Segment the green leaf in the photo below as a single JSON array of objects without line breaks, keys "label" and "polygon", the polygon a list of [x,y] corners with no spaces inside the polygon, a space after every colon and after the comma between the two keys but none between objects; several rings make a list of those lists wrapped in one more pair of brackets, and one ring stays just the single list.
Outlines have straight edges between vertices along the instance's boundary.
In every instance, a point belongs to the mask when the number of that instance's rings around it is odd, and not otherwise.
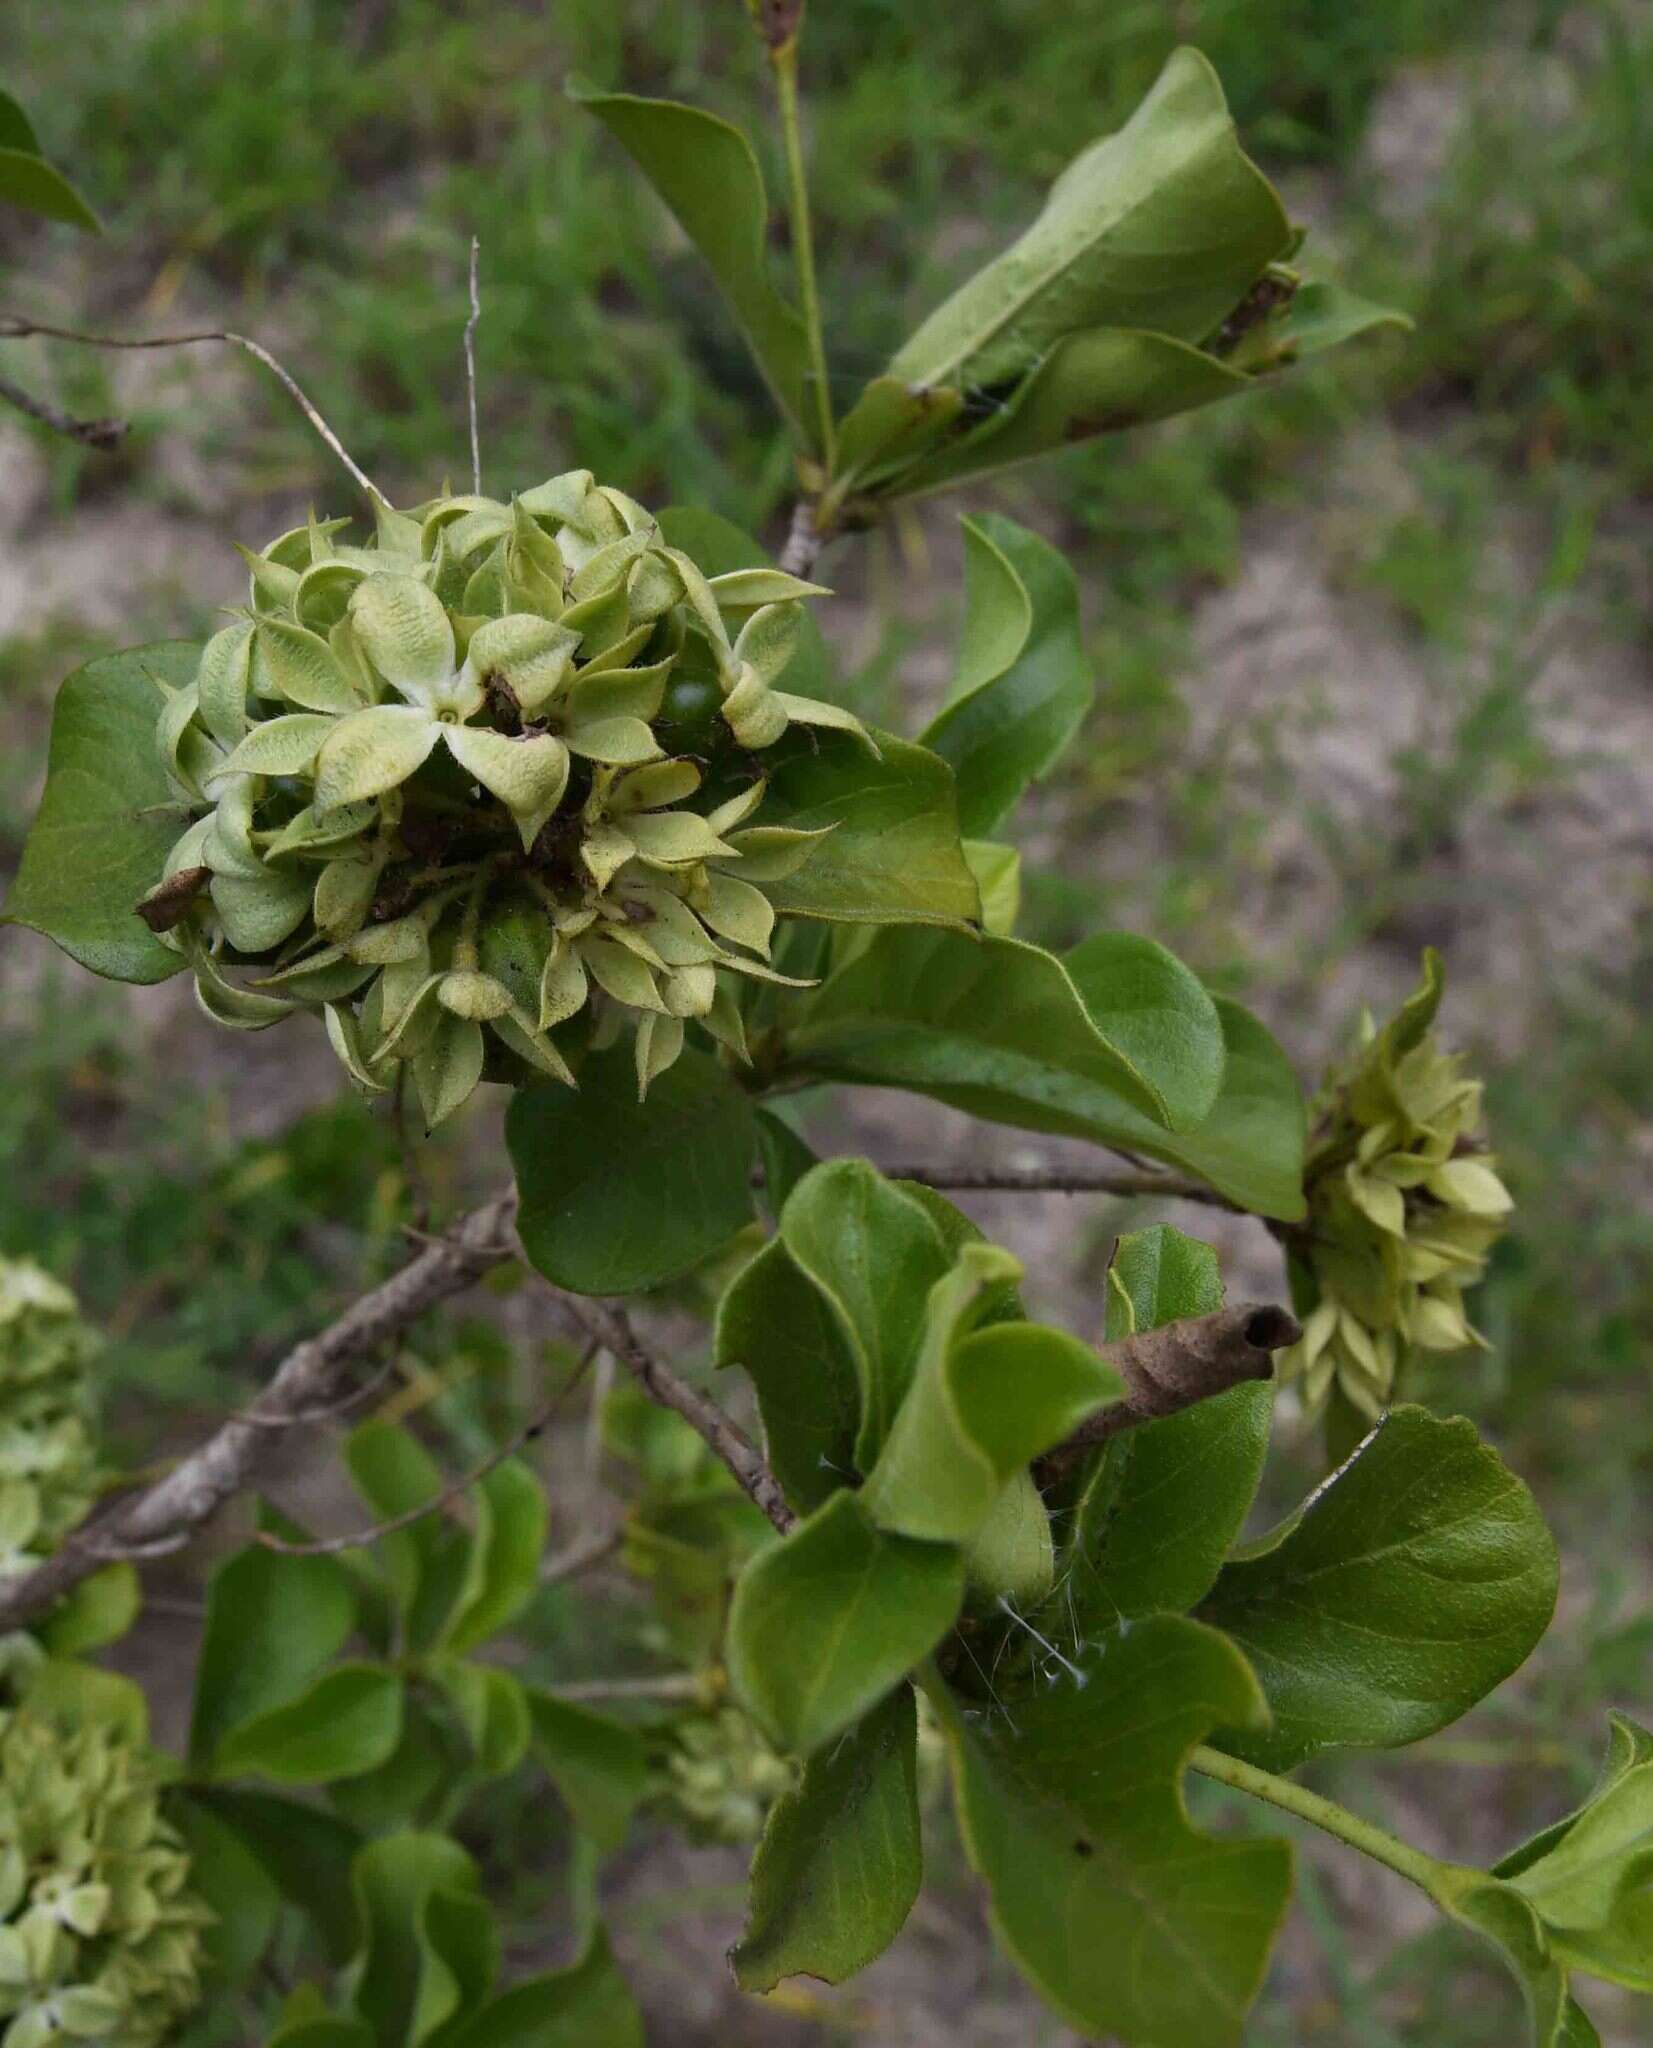
[{"label": "green leaf", "polygon": [[932,1650],[956,1618],[964,1590],[963,1559],[951,1546],[918,1542],[877,1529],[853,1493],[843,1491],[748,1564],[736,1585],[729,1621],[726,1663],[736,1695],[778,1747],[806,1754],[819,1748],[868,1711]]},{"label": "green leaf", "polygon": [[80,964],[107,978],[143,983],[160,982],[187,964],[146,928],[133,907],[160,879],[164,859],[188,822],[156,752],[155,729],[163,698],[151,676],[179,688],[192,680],[200,650],[185,642],[167,642],[95,659],[70,676],[60,690],[54,711],[45,791],[7,901],[4,919],[44,933]]},{"label": "green leaf", "polygon": [[24,108],[12,94],[0,88],[0,147],[38,156],[42,153],[37,133]]},{"label": "green leaf", "polygon": [[446,1693],[465,1732],[478,1770],[487,1777],[499,1777],[517,1768],[526,1753],[532,1730],[524,1686],[512,1672],[493,1666],[449,1658],[437,1660],[432,1673]]},{"label": "green leaf", "polygon": [[1020,912],[1022,885],[1020,852],[1016,847],[988,840],[966,839],[963,843],[966,858],[977,883],[982,905],[982,929],[996,938],[1013,936]]},{"label": "green leaf", "polygon": [[379,1766],[358,1775],[334,1782],[329,1788],[330,1803],[363,1836],[373,1836],[426,1821],[442,1809],[444,1799],[470,1761],[447,1716],[438,1716],[435,1699],[420,1689],[414,1689],[404,1699],[401,1734],[395,1750]]},{"label": "green leaf", "polygon": [[1600,2048],[1599,2039],[1585,2014],[1569,1994],[1568,1970],[1549,1942],[1542,1920],[1529,1900],[1513,1888],[1474,1870],[1437,1864],[1431,1893],[1442,1910],[1495,1945],[1522,1990],[1532,2031],[1533,2048]]},{"label": "green leaf", "polygon": [[49,1657],[28,1671],[23,1695],[28,1705],[42,1715],[61,1720],[67,1728],[76,1729],[95,1723],[107,1724],[132,1743],[141,1744],[149,1740],[148,1698],[140,1685],[123,1675],[74,1658]]},{"label": "green leaf", "polygon": [[883,931],[798,1008],[786,1034],[785,1065],[833,1080],[913,1089],[980,1116],[1027,1128],[1117,1144],[1127,1132],[1132,1149],[1146,1149],[1138,1134],[1199,1122],[1219,1087],[1224,1064],[1221,1024],[1209,996],[1184,966],[1152,942],[1118,934],[1089,942],[1074,956],[1088,980],[1083,995],[1066,961],[1022,941],[903,930]]},{"label": "green leaf", "polygon": [[956,1800],[970,1860],[989,1885],[995,1929],[1022,1972],[1081,2033],[1167,2048],[1226,2048],[1238,2042],[1290,1892],[1290,1851],[1282,1841],[1210,1839],[1189,1827],[1180,1785],[1188,1754],[1216,1724],[1256,1723],[1265,1709],[1244,1659],[1220,1635],[1185,1618],[1156,1616],[1136,1624],[1085,1655],[1081,1684],[1063,1682],[1017,1694],[1004,1710],[969,1707],[954,1695],[935,1693],[952,1752]]},{"label": "green leaf", "polygon": [[547,1501],[538,1479],[520,1460],[506,1459],[469,1493],[475,1523],[466,1573],[455,1610],[442,1638],[442,1646],[453,1654],[464,1654],[500,1631],[521,1612],[537,1592],[548,1517]]},{"label": "green leaf", "polygon": [[236,1834],[287,1899],[309,1917],[332,1966],[339,1967],[355,1952],[359,1941],[359,1924],[350,1875],[351,1859],[360,1845],[356,1832],[331,1812],[271,1793],[214,1787],[191,1789],[191,1800]]},{"label": "green leaf", "polygon": [[1030,783],[1046,776],[1076,735],[1091,705],[1095,684],[1081,637],[1076,579],[1064,558],[1043,539],[999,514],[962,520],[966,553],[966,620],[952,698],[921,737],[955,769],[961,830],[969,835],[990,835],[1004,822]]},{"label": "green leaf", "polygon": [[740,1366],[753,1382],[763,1425],[766,1456],[792,1506],[802,1514],[818,1507],[856,1473],[855,1449],[862,1399],[859,1369],[839,1319],[820,1290],[799,1269],[778,1237],[762,1248],[739,1272],[718,1303],[713,1362],[719,1367]]},{"label": "green leaf", "polygon": [[1124,1390],[1120,1375],[1087,1346],[1063,1332],[1028,1322],[975,1327],[986,1290],[1021,1272],[1009,1254],[988,1246],[966,1246],[953,1269],[930,1293],[917,1371],[881,1455],[858,1499],[882,1528],[934,1542],[970,1542],[981,1531],[1012,1478]]},{"label": "green leaf", "polygon": [[362,2022],[325,2015],[313,2017],[304,2017],[282,2024],[269,2040],[268,2048],[378,2048],[371,2029]]},{"label": "green leaf", "polygon": [[1272,367],[1317,354],[1384,326],[1410,331],[1415,323],[1402,311],[1375,303],[1331,281],[1309,280],[1301,284],[1280,316],[1266,324],[1236,350],[1235,365],[1250,370]]},{"label": "green leaf", "polygon": [[596,115],[632,156],[709,265],[780,408],[806,442],[814,446],[817,417],[809,395],[809,348],[802,316],[778,293],[770,277],[767,253],[769,210],[762,174],[750,142],[738,128],[706,112],[674,102],[598,91],[571,81],[569,95]]},{"label": "green leaf", "polygon": [[1556,1548],[1531,1495],[1463,1418],[1445,1421],[1416,1406],[1393,1409],[1346,1464],[1284,1526],[1225,1567],[1201,1613],[1236,1639],[1256,1667],[1274,1716],[1268,1732],[1224,1738],[1224,1746],[1271,1770],[1286,1769],[1327,1746],[1392,1747],[1416,1741],[1457,1719],[1522,1663],[1551,1619],[1557,1584]]},{"label": "green leaf", "polygon": [[142,1591],[135,1568],[129,1563],[109,1565],[80,1582],[34,1630],[49,1655],[74,1658],[117,1640],[131,1628],[142,1607]]},{"label": "green leaf", "polygon": [[816,1162],[816,1155],[806,1140],[782,1116],[767,1108],[758,1108],[757,1115],[759,1154],[764,1173],[763,1194],[765,1205],[776,1219],[792,1190]]},{"label": "green leaf", "polygon": [[[1062,1560],[1061,1617],[1083,1636],[1152,1612],[1184,1613],[1209,1591],[1255,1497],[1269,1443],[1273,1390],[1269,1383],[1254,1383],[1119,1434],[1098,1451],[1075,1502],[1072,1543]],[[1121,1236],[1110,1271],[1109,1341],[1221,1308],[1224,1294],[1213,1249],[1165,1225]]]},{"label": "green leaf", "polygon": [[579,1829],[606,1853],[619,1848],[648,1784],[646,1744],[635,1729],[543,1691],[533,1690],[527,1695],[535,1751]]},{"label": "green leaf", "polygon": [[296,1699],[333,1659],[349,1635],[355,1619],[355,1604],[348,1578],[333,1558],[289,1556],[252,1544],[215,1571],[207,1595],[207,1612],[197,1673],[188,1755],[196,1767],[211,1765],[230,1732]]},{"label": "green leaf", "polygon": [[0,145],[0,202],[94,233],[102,233],[100,221],[69,181],[34,150]]},{"label": "green leaf", "polygon": [[[947,696],[951,707],[1003,676],[1025,649],[1034,624],[1035,608],[1026,580],[1015,564],[1012,549],[994,537],[990,516],[960,517],[965,577],[965,614],[953,680]],[[1001,517],[995,522],[1007,529],[1007,536],[1037,541],[1027,529]]]},{"label": "green leaf", "polygon": [[886,487],[885,495],[916,496],[956,487],[967,480],[1103,435],[1145,425],[1250,391],[1256,381],[1197,348],[1167,335],[1099,327],[1059,339],[1004,406],[971,432],[953,438],[903,472]]},{"label": "green leaf", "polygon": [[[788,1201],[781,1219],[780,1240],[794,1263],[826,1301],[834,1319],[840,1350],[851,1358],[859,1391],[859,1418],[854,1451],[855,1470],[870,1472],[910,1385],[918,1353],[930,1291],[953,1263],[928,1213],[862,1159],[840,1159],[821,1164],[806,1175]],[[773,1385],[773,1370],[763,1376]]]},{"label": "green leaf", "polygon": [[807,1760],[799,1784],[772,1807],[752,1866],[750,1907],[746,1927],[730,1958],[738,1985],[749,1993],[765,1993],[784,1977],[804,1974],[829,1983],[842,1983],[880,1955],[902,1929],[922,1882],[922,1858],[917,1791],[915,1703],[911,1687],[903,1683],[834,1745]]},{"label": "green leaf", "polygon": [[[1291,1222],[1307,1214],[1302,1184],[1307,1118],[1301,1088],[1284,1052],[1262,1023],[1237,1003],[1219,996],[1214,1002],[1225,1049],[1218,1097],[1203,1120],[1192,1129],[1168,1132],[1123,1100],[1110,1114],[1112,1133],[1108,1143],[1190,1171],[1242,1209]],[[1086,1004],[1094,1004],[1106,994],[1100,983],[1109,963],[1092,941],[1072,951],[1063,962]]]},{"label": "green leaf", "polygon": [[1038,219],[1021,238],[932,313],[891,362],[891,374],[915,384],[990,387],[1022,374],[1067,333],[1098,326],[1147,329],[1195,343],[1209,334],[1236,305],[1269,262],[1287,253],[1292,232],[1275,192],[1240,148],[1216,72],[1198,52],[1184,47],[1171,54],[1153,87],[1123,128],[1086,148],[1059,176]]},{"label": "green leaf", "polygon": [[445,1836],[410,1831],[385,1837],[360,1851],[353,1865],[353,1881],[365,1937],[365,1952],[353,1999],[356,2012],[369,2023],[381,2048],[397,2043],[414,2048],[461,2009],[472,1957],[470,1940],[444,1939],[455,1931],[430,1912],[436,1900],[477,1896],[476,1871],[466,1852]]},{"label": "green leaf", "polygon": [[393,1670],[365,1663],[344,1663],[323,1674],[297,1698],[233,1727],[216,1748],[215,1769],[220,1776],[260,1775],[283,1784],[317,1784],[357,1776],[384,1763],[395,1750],[402,1729],[403,1681]]},{"label": "green leaf", "polygon": [[204,1802],[192,1796],[177,1799],[168,1809],[189,1850],[191,1888],[210,1902],[213,1918],[204,1935],[207,1959],[214,1974],[234,1982],[248,1975],[256,1966],[273,1937],[283,1895],[271,1874],[239,1833]]},{"label": "green leaf", "polygon": [[443,2048],[643,2048],[643,2024],[634,1999],[615,1966],[606,1936],[598,1929],[579,1962],[564,1971],[544,1975],[516,1985],[478,2012]]},{"label": "green leaf", "polygon": [[1556,1954],[1568,1965],[1639,1991],[1653,1992],[1653,1736],[1625,1717],[1612,1714],[1607,1758],[1595,1789],[1582,1807],[1500,1862],[1493,1873],[1511,1882],[1538,1910]]},{"label": "green leaf", "polygon": [[757,824],[827,832],[798,870],[764,887],[778,914],[852,923],[972,926],[980,919],[979,892],[960,843],[954,778],[948,765],[929,749],[875,730],[876,758],[856,737],[831,731],[789,733],[763,757],[773,773]]},{"label": "green leaf", "polygon": [[[408,1648],[418,1654],[439,1642],[470,1567],[471,1545],[466,1533],[447,1517],[433,1511],[376,1539],[374,1551],[397,1607]],[[345,1460],[358,1491],[377,1521],[396,1521],[436,1502],[449,1482],[437,1463],[409,1432],[389,1420],[373,1419],[353,1430],[345,1443]]]},{"label": "green leaf", "polygon": [[690,1048],[653,1083],[646,1102],[639,1105],[631,1049],[623,1045],[586,1061],[577,1092],[549,1085],[516,1094],[505,1125],[521,1201],[518,1230],[529,1261],[551,1282],[579,1293],[620,1294],[640,1291],[685,1273],[722,1248],[753,1216],[751,1177],[757,1139],[750,1099],[713,1059]]}]

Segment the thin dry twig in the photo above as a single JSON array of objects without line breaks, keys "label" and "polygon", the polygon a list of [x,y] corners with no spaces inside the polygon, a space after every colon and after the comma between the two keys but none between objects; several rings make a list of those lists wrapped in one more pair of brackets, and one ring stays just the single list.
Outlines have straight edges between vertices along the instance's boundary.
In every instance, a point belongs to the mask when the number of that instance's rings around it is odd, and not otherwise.
[{"label": "thin dry twig", "polygon": [[557,1302],[563,1316],[600,1343],[629,1370],[653,1401],[678,1413],[694,1428],[778,1531],[785,1533],[795,1521],[779,1482],[748,1437],[715,1402],[680,1376],[642,1343],[623,1308],[587,1297],[561,1295]]},{"label": "thin dry twig", "polygon": [[119,418],[109,417],[84,419],[68,413],[4,378],[0,378],[0,399],[34,420],[60,434],[102,452],[112,451],[129,431],[129,423]]},{"label": "thin dry twig", "polygon": [[[506,1192],[464,1218],[448,1235],[432,1239],[399,1273],[361,1297],[328,1328],[290,1352],[250,1414],[232,1418],[162,1478],[66,1542],[50,1559],[0,1589],[0,1632],[46,1611],[103,1562],[164,1556],[183,1546],[217,1509],[248,1485],[285,1426],[297,1427],[339,1396],[336,1383],[344,1370],[388,1342],[426,1311],[468,1287],[494,1266],[516,1256],[514,1191]],[[1105,1349],[1125,1374],[1128,1396],[1051,1456],[1058,1463],[1120,1430],[1213,1396],[1243,1379],[1267,1376],[1271,1352],[1294,1341],[1297,1326],[1283,1309],[1237,1308],[1185,1321]],[[684,1416],[779,1532],[795,1523],[777,1477],[732,1418],[645,1346],[620,1305],[554,1292],[553,1299],[563,1319],[616,1356],[653,1401]]]},{"label": "thin dry twig", "polygon": [[443,1301],[464,1290],[515,1251],[510,1235],[515,1206],[514,1192],[499,1197],[470,1214],[449,1237],[428,1246],[391,1278],[357,1299],[328,1328],[290,1350],[249,1415],[232,1417],[161,1479],[75,1535],[39,1566],[0,1587],[0,1633],[45,1611],[104,1562],[162,1556],[182,1547],[215,1512],[250,1483],[283,1436],[283,1426],[300,1427],[320,1405],[337,1401],[339,1377]]},{"label": "thin dry twig", "polygon": [[338,458],[361,490],[372,499],[380,496],[371,480],[348,453],[341,441],[286,368],[264,347],[248,337],[226,329],[202,330],[167,336],[135,338],[104,336],[54,325],[8,312],[0,312],[0,339],[19,339],[39,336],[94,347],[119,350],[144,350],[216,343],[236,347],[251,355],[274,375],[297,404],[316,433]]},{"label": "thin dry twig", "polygon": [[399,1515],[357,1530],[331,1537],[297,1541],[285,1540],[268,1531],[256,1531],[256,1540],[266,1548],[292,1556],[336,1555],[352,1549],[366,1548],[386,1536],[406,1529],[434,1514],[446,1511],[549,1425],[583,1377],[599,1347],[593,1339],[570,1378],[516,1430],[467,1471],[454,1479],[429,1500]]},{"label": "thin dry twig", "polygon": [[469,425],[472,462],[473,492],[480,497],[482,491],[482,477],[478,409],[475,338],[481,315],[479,288],[480,240],[474,235],[470,245],[469,270],[469,296],[470,312],[464,330],[464,350],[466,367]]},{"label": "thin dry twig", "polygon": [[779,566],[788,573],[803,578],[809,577],[824,544],[824,538],[818,530],[813,499],[801,496],[794,505],[789,533],[780,557]]}]

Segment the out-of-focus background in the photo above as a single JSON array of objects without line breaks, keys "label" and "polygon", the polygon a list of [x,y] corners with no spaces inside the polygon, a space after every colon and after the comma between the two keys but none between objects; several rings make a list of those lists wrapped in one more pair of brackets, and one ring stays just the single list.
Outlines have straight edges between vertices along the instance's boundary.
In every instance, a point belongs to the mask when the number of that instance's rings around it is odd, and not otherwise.
[{"label": "out-of-focus background", "polygon": [[[1493,1135],[1521,1213],[1477,1306],[1490,1346],[1439,1371],[1432,1397],[1471,1413],[1536,1487],[1567,1559],[1554,1640],[1500,1697],[1407,1762],[1321,1766],[1320,1781],[1466,1860],[1492,1856],[1589,1782],[1603,1699],[1646,1712],[1653,1689],[1648,1505],[1653,1475],[1653,616],[1653,9],[1642,0],[1182,0],[815,1],[804,62],[832,360],[845,402],[932,302],[1027,219],[1063,161],[1127,112],[1178,39],[1216,61],[1250,147],[1312,230],[1307,259],[1416,319],[1233,405],[1020,472],[990,500],[1059,539],[1080,573],[1100,688],[1088,735],[1032,810],[1027,930],[1059,944],[1107,922],[1151,932],[1264,1014],[1309,1073],[1343,1041],[1362,1003],[1392,1005],[1430,942],[1448,955],[1447,1030],[1486,1062]],[[0,305],[120,334],[228,324],[275,348],[387,493],[413,501],[469,469],[461,353],[468,241],[481,237],[480,410],[486,482],[500,493],[577,464],[653,503],[696,498],[777,537],[789,496],[789,459],[721,304],[667,217],[561,85],[570,73],[700,100],[772,136],[763,63],[738,0],[77,0],[10,0],[0,27],[0,74],[107,221],[101,242],[0,222]],[[95,984],[28,933],[0,938],[0,1249],[43,1257],[105,1323],[122,1440],[135,1458],[184,1440],[398,1247],[407,1194],[393,1134],[351,1097],[310,1025],[247,1039],[207,1027],[175,986],[136,994]],[[14,864],[41,775],[53,690],[91,652],[203,632],[245,589],[232,546],[352,505],[348,484],[270,379],[218,348],[121,358],[40,342],[1,344],[4,372],[76,409],[135,421],[119,454],[95,455],[0,416],[0,867]],[[723,1984],[743,1858],[646,1833],[609,1882],[612,1924],[666,2043],[1067,2048],[992,1951],[957,1845],[937,1818],[931,1891],[893,1954],[844,1994],[801,1988],[757,2006]],[[1262,2048],[1504,2048],[1519,2026],[1498,1978],[1397,1886],[1304,1844],[1300,1908],[1248,2037]],[[831,631],[854,699],[889,724],[916,717],[941,692],[960,607],[955,506],[830,554]],[[533,1378],[542,1336],[519,1299],[448,1319],[416,1369],[474,1390],[452,1425],[460,1444]],[[1040,1261],[1046,1304],[1085,1314],[1122,1207],[1053,1199],[976,1211]],[[555,1820],[488,1811],[477,1839],[514,1865],[518,1947],[541,1946]],[[538,1642],[555,1668],[586,1670],[627,1627],[623,1586],[545,1598]],[[868,1099],[830,1142],[935,1158],[967,1145],[961,1121]],[[154,1676],[189,1667],[186,1573],[131,1654]],[[444,1200],[488,1174],[486,1107],[432,1161]],[[1222,1237],[1235,1285],[1278,1290],[1267,1237],[1239,1222]],[[552,1510],[569,1536],[591,1500],[576,1456]],[[1608,1995],[1594,2001],[1607,2040],[1643,2037]],[[975,1156],[1021,1157],[1015,1133],[976,1133]]]}]

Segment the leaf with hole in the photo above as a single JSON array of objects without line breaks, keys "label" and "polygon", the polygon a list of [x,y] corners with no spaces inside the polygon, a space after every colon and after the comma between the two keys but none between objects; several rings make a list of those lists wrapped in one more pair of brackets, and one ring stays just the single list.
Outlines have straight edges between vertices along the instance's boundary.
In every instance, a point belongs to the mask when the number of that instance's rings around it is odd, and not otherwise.
[{"label": "leaf with hole", "polygon": [[1188,1755],[1214,1726],[1262,1721],[1265,1704],[1241,1654],[1219,1634],[1185,1618],[1156,1615],[1082,1652],[1078,1678],[1032,1686],[999,1706],[933,1690],[952,1754],[955,1797],[970,1859],[989,1887],[995,1929],[1019,1967],[1046,1999],[1081,2033],[1165,2048],[1235,2048],[1290,1894],[1290,1851],[1283,1841],[1210,1838],[1189,1826],[1181,1782]]}]

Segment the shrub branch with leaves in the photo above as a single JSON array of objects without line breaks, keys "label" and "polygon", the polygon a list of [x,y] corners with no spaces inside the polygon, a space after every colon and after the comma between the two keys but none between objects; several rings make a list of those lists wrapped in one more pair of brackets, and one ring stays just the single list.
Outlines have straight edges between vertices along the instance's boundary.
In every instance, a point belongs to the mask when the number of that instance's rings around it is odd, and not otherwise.
[{"label": "shrub branch with leaves", "polygon": [[[1179,51],[1131,120],[1069,165],[1029,230],[932,313],[840,418],[832,402],[798,106],[803,2],[752,4],[782,114],[798,304],[773,282],[759,160],[740,130],[687,106],[577,88],[704,254],[796,440],[801,498],[781,565],[705,506],[652,512],[583,471],[396,511],[365,480],[367,537],[316,518],[249,556],[249,605],[202,647],[171,643],[98,658],[62,686],[44,794],[7,910],[98,974],[140,983],[187,970],[210,1017],[249,1030],[317,1012],[352,1083],[375,1094],[412,1080],[429,1125],[501,1084],[514,1183],[288,1355],[258,1397],[167,1472],[96,1513],[85,1350],[56,1285],[13,1268],[0,1339],[0,1511],[5,1531],[0,1798],[23,1852],[0,1844],[0,2043],[158,2041],[201,1983],[205,2027],[243,2005],[278,2048],[630,2048],[642,2026],[597,1918],[594,1874],[643,1808],[701,1835],[758,1840],[735,1977],[758,1994],[799,1973],[839,1983],[886,1949],[914,1906],[940,1768],[1005,1950],[1081,2034],[1158,2048],[1238,2042],[1292,1886],[1284,1842],[1196,1828],[1183,1800],[1190,1769],[1311,1823],[1408,1880],[1503,1955],[1543,2048],[1594,2042],[1575,1974],[1653,1991],[1653,1736],[1620,1715],[1592,1798],[1489,1870],[1437,1861],[1291,1776],[1323,1750],[1403,1748],[1450,1724],[1518,1669],[1551,1620],[1558,1559],[1532,1495],[1466,1424],[1399,1401],[1415,1354],[1473,1342],[1464,1304],[1510,1205],[1479,1132],[1480,1086],[1434,1039],[1440,972],[1333,1077],[1313,1110],[1265,1027],[1148,938],[1107,932],[1058,955],[1016,937],[1017,853],[997,836],[1080,731],[1092,698],[1072,573],[1048,542],[998,514],[963,521],[967,586],[952,693],[916,738],[866,729],[841,703],[811,579],[823,547],[908,499],[1227,397],[1395,316],[1299,269],[1301,234],[1240,146],[1210,66]],[[186,1756],[165,1766],[147,1746],[141,1695],[90,1660],[140,1609],[136,1564],[186,1545],[299,1427],[373,1400],[385,1346],[492,1269],[521,1260],[576,1347],[520,1429],[454,1478],[388,1407],[350,1430],[343,1459],[369,1522],[319,1540],[269,1507],[210,1584]],[[1294,1305],[1226,1305],[1214,1251],[1166,1225],[1120,1238],[1093,1326],[1070,1333],[1028,1315],[1021,1268],[920,1171],[814,1154],[789,1098],[807,1089],[817,1136],[842,1086],[902,1089],[995,1123],[1127,1155],[1068,1184],[1201,1201],[1263,1219],[1288,1259]],[[573,1830],[564,1967],[505,1973],[500,1912],[455,1828],[493,1786],[550,1783]],[[502,1653],[541,1588],[613,1559],[646,1601],[655,1670],[559,1685]],[[521,1450],[600,1353],[620,1372],[599,1413],[623,1511],[548,1558],[546,1495]],[[1246,1538],[1283,1381],[1329,1418],[1335,1469],[1284,1521]],[[715,1306],[706,1371],[650,1336],[627,1301],[668,1285]],[[51,178],[13,126],[0,197]],[[257,1989],[272,1943],[298,1968],[279,2001]],[[963,1186],[1061,1184],[973,1164]]]}]

